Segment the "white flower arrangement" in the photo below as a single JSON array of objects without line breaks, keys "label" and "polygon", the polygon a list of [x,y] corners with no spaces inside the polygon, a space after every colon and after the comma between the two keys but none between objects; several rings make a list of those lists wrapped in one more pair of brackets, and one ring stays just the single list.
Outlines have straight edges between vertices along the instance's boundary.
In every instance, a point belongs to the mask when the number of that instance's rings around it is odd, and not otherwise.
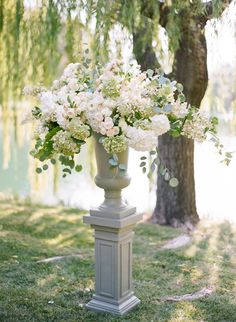
[{"label": "white flower arrangement", "polygon": [[[31,93],[39,98],[40,105],[32,109],[32,114],[38,125],[35,132],[36,145],[31,154],[42,162],[49,160],[54,164],[57,157],[64,166],[64,176],[74,168],[79,171],[83,168],[79,165],[75,165],[74,156],[80,152],[81,147],[94,132],[101,135],[101,143],[111,156],[121,152],[130,147],[138,151],[152,151],[157,146],[157,137],[167,132],[174,137],[184,136],[201,142],[206,139],[206,134],[210,132],[214,135],[216,131],[215,126],[217,122],[216,118],[208,119],[198,110],[188,105],[185,101],[182,85],[150,70],[141,73],[140,67],[134,64],[125,69],[124,65],[121,61],[117,60],[107,64],[103,69],[96,73],[89,67],[88,62],[69,64],[65,69],[60,79],[54,81],[50,90],[28,87],[25,91],[27,95]],[[41,168],[37,168],[37,173],[42,172]],[[47,169],[47,165],[42,169]]]}]

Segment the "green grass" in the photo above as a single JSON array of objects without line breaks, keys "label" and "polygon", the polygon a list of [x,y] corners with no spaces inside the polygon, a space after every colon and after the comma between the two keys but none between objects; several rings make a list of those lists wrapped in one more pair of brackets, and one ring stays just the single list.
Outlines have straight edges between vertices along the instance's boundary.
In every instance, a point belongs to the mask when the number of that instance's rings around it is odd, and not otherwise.
[{"label": "green grass", "polygon": [[[134,254],[133,273],[135,293],[141,299],[141,304],[135,309],[124,317],[120,318],[105,314],[99,314],[87,311],[82,305],[90,300],[94,289],[94,266],[92,229],[82,223],[83,212],[73,209],[68,209],[61,207],[46,207],[15,202],[0,201],[0,321],[7,322],[51,322],[94,321],[98,322],[115,321],[140,321],[144,322],[159,321],[210,321],[215,322],[236,321],[236,228],[226,222],[220,225],[206,223],[202,223],[195,232],[193,236],[193,243],[178,250],[161,250],[161,246],[167,241],[181,234],[181,230],[144,223],[137,226],[134,241]],[[199,290],[204,287],[211,287],[215,290],[209,297],[190,302],[164,302],[163,298],[167,296],[184,294]],[[80,254],[80,257],[68,258],[51,263],[36,263],[41,259],[61,255],[76,254]]]}]

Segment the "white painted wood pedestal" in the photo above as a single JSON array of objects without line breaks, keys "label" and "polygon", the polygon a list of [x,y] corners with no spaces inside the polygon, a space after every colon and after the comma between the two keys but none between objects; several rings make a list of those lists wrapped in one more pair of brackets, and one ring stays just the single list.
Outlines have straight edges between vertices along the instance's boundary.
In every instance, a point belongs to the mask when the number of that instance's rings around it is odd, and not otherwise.
[{"label": "white painted wood pedestal", "polygon": [[[108,162],[109,156],[104,149],[101,143],[98,142],[98,138],[95,138],[95,147],[98,171],[95,182],[99,187],[105,189],[105,200],[98,208],[90,211],[90,215],[84,216],[84,223],[89,224],[95,231],[95,275],[96,279],[95,286],[95,293],[92,299],[86,306],[90,310],[101,312],[109,312],[115,314],[122,315],[126,313],[136,306],[140,301],[134,294],[132,287],[132,250],[133,228],[136,223],[142,219],[142,215],[136,213],[136,209],[125,204],[122,199],[121,194],[121,190],[129,184],[130,180],[126,172],[121,175],[117,174],[117,169],[110,169]],[[128,159],[128,150],[118,154],[120,163],[127,163]]]}]

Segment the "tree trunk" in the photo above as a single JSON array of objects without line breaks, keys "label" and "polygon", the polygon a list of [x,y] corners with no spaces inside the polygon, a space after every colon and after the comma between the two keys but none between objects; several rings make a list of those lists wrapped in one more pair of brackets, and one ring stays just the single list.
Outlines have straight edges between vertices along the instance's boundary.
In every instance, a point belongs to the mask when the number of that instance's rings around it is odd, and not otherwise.
[{"label": "tree trunk", "polygon": [[[171,225],[175,227],[186,225],[191,226],[196,224],[199,220],[196,208],[194,172],[194,142],[184,137],[177,138],[173,138],[166,134],[158,138],[159,155],[162,161],[179,180],[179,186],[172,188],[164,179],[162,175],[158,172],[157,188],[157,200],[155,209],[153,215],[153,221],[157,223]],[[175,57],[173,67],[172,77],[184,86],[184,92],[187,102],[195,107],[199,108],[207,87],[208,82],[207,63],[207,50],[204,29],[206,22],[213,17],[213,2],[210,1],[205,4],[205,9],[201,14],[196,12],[195,7],[196,2],[192,2],[193,7],[185,9],[178,13],[181,27],[181,37],[178,50],[175,53]],[[153,19],[153,11],[149,2],[143,1],[141,8],[141,14],[143,18],[140,22],[139,28],[133,35],[133,51],[139,64],[143,70],[150,68],[155,70],[159,65],[155,53],[152,47],[152,39],[153,29],[150,20]],[[165,2],[160,2],[160,13],[159,22],[164,28],[168,25],[169,9]],[[232,0],[222,0],[219,9],[219,17]]]},{"label": "tree trunk", "polygon": [[[153,216],[154,222],[170,225],[176,227],[184,225],[195,225],[199,220],[196,208],[194,173],[194,142],[184,137],[177,138],[172,138],[166,134],[159,138],[158,143],[159,153],[161,158],[166,165],[174,174],[179,180],[179,185],[174,188],[170,187],[161,174],[158,172],[157,191],[157,201]],[[207,64],[207,52],[206,41],[204,33],[204,23],[197,17],[186,16],[183,12],[182,17],[182,25],[180,45],[175,55],[173,70],[173,78],[183,84],[187,102],[196,107],[199,107],[206,90],[208,81]]]}]

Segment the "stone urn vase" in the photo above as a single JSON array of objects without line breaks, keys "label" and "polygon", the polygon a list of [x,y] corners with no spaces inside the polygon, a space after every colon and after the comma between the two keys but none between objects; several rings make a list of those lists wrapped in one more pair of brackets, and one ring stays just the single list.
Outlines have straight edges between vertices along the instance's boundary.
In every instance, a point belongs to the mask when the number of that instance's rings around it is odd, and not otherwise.
[{"label": "stone urn vase", "polygon": [[[94,134],[95,151],[97,164],[97,174],[95,178],[95,182],[98,187],[104,189],[104,201],[98,208],[90,210],[90,214],[84,217],[84,223],[90,224],[95,231],[95,292],[91,301],[87,304],[87,308],[95,311],[108,312],[115,314],[122,315],[129,311],[140,302],[132,290],[132,248],[133,228],[136,223],[141,220],[142,215],[136,213],[136,208],[127,205],[122,198],[122,189],[129,185],[130,179],[126,170],[119,171],[118,167],[111,167],[109,163],[110,156],[105,150],[103,146],[99,141],[100,135]],[[128,149],[121,153],[117,154],[119,164],[123,164],[128,165]]]}]

